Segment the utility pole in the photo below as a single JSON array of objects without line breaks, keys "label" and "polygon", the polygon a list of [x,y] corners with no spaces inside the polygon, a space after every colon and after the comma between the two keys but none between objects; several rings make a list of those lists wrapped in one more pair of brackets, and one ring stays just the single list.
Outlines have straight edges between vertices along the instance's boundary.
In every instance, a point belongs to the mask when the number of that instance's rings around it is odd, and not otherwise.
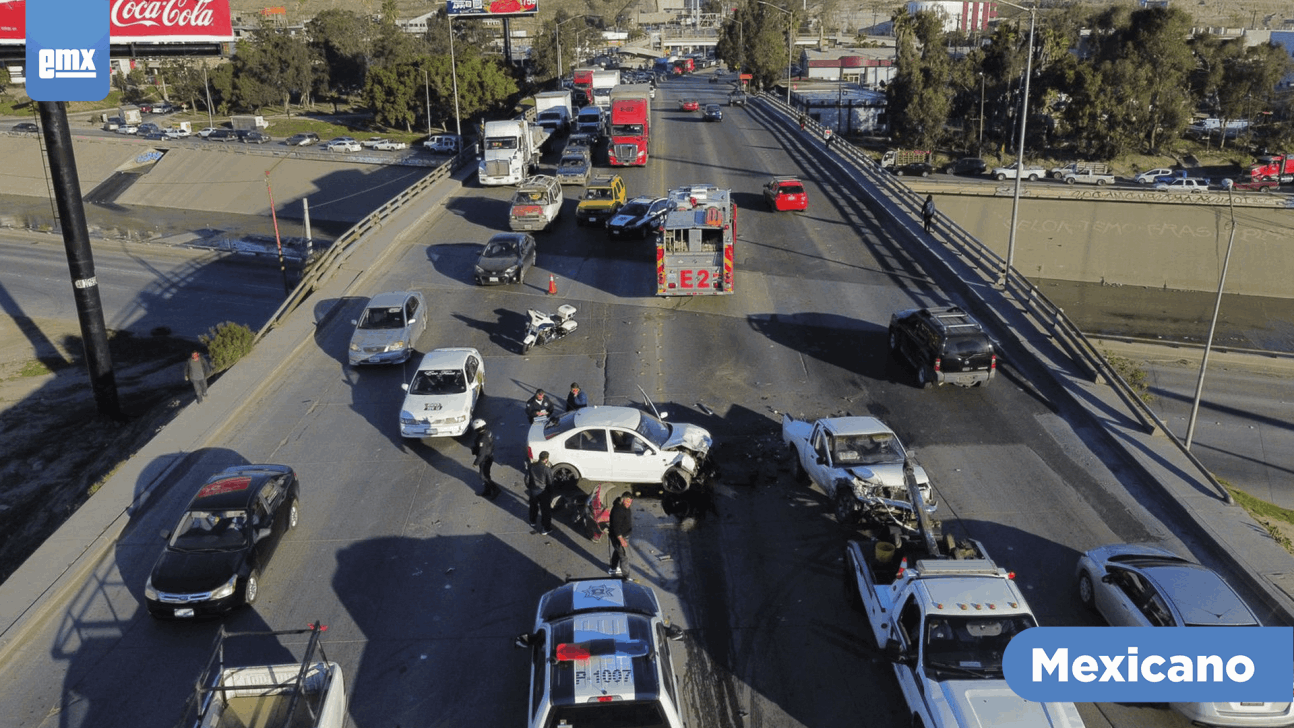
[{"label": "utility pole", "polygon": [[63,102],[40,101],[38,105],[50,169],[59,222],[65,246],[89,377],[99,414],[114,419],[122,418],[95,269],[65,106]]}]

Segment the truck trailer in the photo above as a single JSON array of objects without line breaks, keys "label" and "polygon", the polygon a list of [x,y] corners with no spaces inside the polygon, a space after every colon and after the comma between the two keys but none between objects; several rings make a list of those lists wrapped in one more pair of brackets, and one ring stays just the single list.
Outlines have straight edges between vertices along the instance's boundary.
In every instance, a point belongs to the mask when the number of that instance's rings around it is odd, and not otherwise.
[{"label": "truck trailer", "polygon": [[617,85],[611,95],[610,143],[608,147],[608,155],[611,166],[641,166],[647,163],[649,152],[651,128],[651,101],[650,88],[647,84]]}]

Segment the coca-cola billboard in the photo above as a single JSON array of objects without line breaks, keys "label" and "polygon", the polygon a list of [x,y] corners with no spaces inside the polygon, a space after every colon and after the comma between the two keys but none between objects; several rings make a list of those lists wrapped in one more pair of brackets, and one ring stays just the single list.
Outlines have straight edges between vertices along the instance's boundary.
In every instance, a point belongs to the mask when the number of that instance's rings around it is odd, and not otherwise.
[{"label": "coca-cola billboard", "polygon": [[[226,42],[233,40],[229,0],[105,0],[110,12],[110,41],[112,45],[135,43],[153,43],[172,44]],[[26,38],[26,0],[0,0],[0,45],[24,45]],[[54,0],[34,0],[38,2],[49,2]]]}]

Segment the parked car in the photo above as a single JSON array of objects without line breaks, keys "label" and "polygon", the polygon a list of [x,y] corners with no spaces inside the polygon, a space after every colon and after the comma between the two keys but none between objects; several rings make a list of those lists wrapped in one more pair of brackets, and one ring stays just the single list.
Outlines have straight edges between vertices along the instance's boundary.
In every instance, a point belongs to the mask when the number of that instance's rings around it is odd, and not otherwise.
[{"label": "parked car", "polygon": [[229,129],[213,129],[205,138],[210,141],[228,142],[238,140],[240,136],[237,130]]},{"label": "parked car", "polygon": [[491,237],[483,247],[474,270],[474,277],[477,285],[486,285],[514,283],[523,283],[526,275],[536,262],[536,241],[532,235],[525,233],[500,233]]},{"label": "parked car", "polygon": [[195,494],[173,531],[162,531],[166,544],[144,586],[146,609],[156,618],[187,619],[222,615],[243,604],[255,604],[261,579],[283,535],[297,526],[300,515],[299,482],[292,468],[282,465],[247,465],[230,467],[208,478]]},{"label": "parked car", "polygon": [[723,113],[721,107],[716,104],[707,104],[704,109],[704,119],[707,121],[722,121],[723,117]]},{"label": "parked car", "polygon": [[218,127],[207,127],[200,130],[196,133],[199,137],[204,139],[209,138],[210,135],[215,132],[222,129]]},{"label": "parked car", "polygon": [[770,210],[777,211],[803,211],[807,210],[808,201],[807,194],[802,182],[796,177],[773,177],[763,188],[763,196]]},{"label": "parked car", "polygon": [[957,160],[949,164],[944,170],[946,174],[961,175],[981,175],[988,171],[987,163],[984,159],[977,157],[965,157]]},{"label": "parked car", "polygon": [[890,167],[890,170],[897,176],[913,176],[928,177],[933,171],[933,166],[927,162],[921,161],[916,161]]},{"label": "parked car", "polygon": [[626,483],[659,484],[668,492],[685,492],[703,465],[714,440],[704,428],[686,424],[667,424],[663,419],[633,407],[615,406],[591,406],[568,412],[557,418],[537,421],[531,425],[527,438],[527,461],[534,461],[542,450],[549,452],[554,481],[560,485],[574,485],[582,479]]},{"label": "parked car", "polygon": [[645,238],[657,229],[670,211],[670,204],[667,198],[637,197],[630,200],[615,213],[607,222],[607,230],[610,237],[619,238],[632,236]]},{"label": "parked car", "polygon": [[138,132],[138,126],[130,124],[122,124],[117,127],[116,132],[120,134],[136,135]]},{"label": "parked car", "polygon": [[11,132],[22,133],[38,133],[39,129],[37,124],[32,122],[21,122],[11,127]]},{"label": "parked car", "polygon": [[[1134,544],[1113,544],[1089,550],[1081,556],[1076,567],[1077,595],[1083,605],[1097,612],[1112,626],[1154,627],[1248,627],[1262,624],[1251,609],[1219,575],[1206,567],[1157,546]],[[1233,703],[1170,703],[1171,707],[1196,724],[1216,726],[1288,726],[1294,723],[1294,702],[1237,702]]]},{"label": "parked car", "polygon": [[361,142],[362,148],[374,149],[380,144],[390,141],[390,140],[384,137],[371,137]]},{"label": "parked car", "polygon": [[191,136],[190,130],[184,127],[169,127],[163,130],[164,136],[169,139],[174,139],[187,138]]},{"label": "parked car", "polygon": [[1182,176],[1182,174],[1167,168],[1157,168],[1135,175],[1134,181],[1139,184],[1153,184],[1159,182],[1168,180],[1174,177]]},{"label": "parked car", "polygon": [[462,148],[462,139],[456,134],[437,134],[431,136],[423,142],[423,148],[435,154],[458,154]]},{"label": "parked car", "polygon": [[654,728],[684,728],[679,698],[684,695],[668,642],[683,637],[683,630],[664,621],[657,597],[649,587],[621,578],[601,577],[594,579],[573,579],[540,597],[531,632],[516,637],[515,645],[528,651],[530,669],[529,692],[523,683],[517,691],[529,694],[528,728],[559,726],[650,726]]},{"label": "parked car", "polygon": [[295,134],[284,140],[284,144],[291,146],[309,146],[317,143],[321,140],[317,134],[309,132],[304,132]]},{"label": "parked car", "polygon": [[136,134],[142,136],[147,136],[155,133],[159,134],[163,131],[157,124],[150,122],[145,122],[138,125]]},{"label": "parked car", "polygon": [[683,111],[697,111],[699,108],[699,103],[698,99],[691,97],[680,100],[679,105],[679,109]]},{"label": "parked car", "polygon": [[479,352],[472,348],[444,348],[431,351],[424,356],[409,384],[402,385],[406,393],[400,412],[400,434],[406,438],[457,437],[466,432],[480,398],[484,395],[485,371],[483,360]]},{"label": "parked car", "polygon": [[916,368],[918,384],[922,387],[949,383],[961,386],[985,386],[995,377],[997,360],[995,347],[984,328],[960,307],[949,306],[902,310],[893,314],[888,331],[890,352],[893,357],[906,360]]},{"label": "parked car", "polygon": [[408,144],[404,142],[392,140],[384,140],[384,141],[373,144],[372,148],[378,151],[398,151],[408,149]]},{"label": "parked car", "polygon": [[[1016,178],[1019,162],[1006,166],[992,169],[992,176],[1000,181]],[[1026,164],[1023,170],[1022,179],[1030,181],[1036,181],[1047,176],[1047,170],[1039,166]]]},{"label": "parked car", "polygon": [[1166,182],[1159,182],[1154,185],[1154,189],[1161,192],[1195,194],[1207,192],[1209,187],[1207,180],[1196,178],[1182,177]]},{"label": "parked car", "polygon": [[415,350],[417,340],[427,329],[427,305],[422,293],[414,291],[398,291],[379,294],[371,298],[360,317],[351,322],[356,328],[351,338],[348,356],[350,365],[402,363],[408,360]]},{"label": "parked car", "polygon": [[352,138],[346,137],[338,137],[327,142],[323,147],[330,152],[358,152],[362,150],[362,146],[357,141]]},{"label": "parked car", "polygon": [[239,140],[244,143],[248,143],[263,144],[271,141],[272,139],[269,134],[254,130],[248,130],[246,131],[241,131],[239,135]]}]

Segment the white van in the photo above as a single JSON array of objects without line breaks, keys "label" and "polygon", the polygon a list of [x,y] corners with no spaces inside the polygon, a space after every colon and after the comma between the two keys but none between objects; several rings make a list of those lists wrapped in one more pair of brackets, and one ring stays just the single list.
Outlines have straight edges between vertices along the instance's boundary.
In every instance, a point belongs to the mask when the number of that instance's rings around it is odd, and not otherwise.
[{"label": "white van", "polygon": [[458,154],[462,149],[462,140],[460,136],[456,134],[436,134],[429,137],[423,144],[423,147],[434,154]]}]

